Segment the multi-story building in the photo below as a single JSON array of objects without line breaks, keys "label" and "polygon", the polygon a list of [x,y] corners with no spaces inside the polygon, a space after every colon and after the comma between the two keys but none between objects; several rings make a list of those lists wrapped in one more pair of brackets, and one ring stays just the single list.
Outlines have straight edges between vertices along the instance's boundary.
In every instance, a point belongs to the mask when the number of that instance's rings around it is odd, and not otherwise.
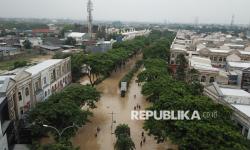
[{"label": "multi-story building", "polygon": [[224,105],[232,109],[233,111],[232,119],[236,122],[234,123],[237,124],[241,130],[242,135],[243,135],[248,139],[250,139],[250,94],[247,92],[241,89],[229,88],[223,87],[214,82],[214,83],[211,84],[206,86],[204,90],[204,94],[208,96],[216,102]]},{"label": "multi-story building", "polygon": [[11,91],[12,85],[14,82],[13,80],[8,77],[0,77],[0,149],[3,150],[8,150],[9,145],[13,142],[14,138],[14,132],[13,125],[13,121],[11,120],[9,110],[11,106],[8,103],[7,95],[8,91]]},{"label": "multi-story building", "polygon": [[198,51],[198,52],[200,56],[210,58],[211,62],[212,60],[212,65],[218,67],[225,67],[227,61],[227,57],[233,54],[234,54],[240,57],[242,61],[243,60],[246,61],[250,61],[250,52],[246,51],[236,50],[225,49],[225,50],[220,49],[204,48]]},{"label": "multi-story building", "polygon": [[20,133],[13,129],[15,125],[16,130],[18,125],[18,120],[23,120],[30,109],[35,107],[38,102],[41,102],[48,98],[52,93],[57,92],[61,90],[66,86],[71,83],[71,61],[69,57],[65,59],[53,59],[47,60],[43,62],[28,68],[20,68],[7,72],[0,76],[0,148],[4,150],[8,150],[8,145],[15,134],[16,138],[21,137]]},{"label": "multi-story building", "polygon": [[53,93],[61,90],[62,89],[71,82],[71,63],[70,58],[65,58],[67,59],[55,59],[47,60],[41,63],[31,67],[26,70],[27,72],[31,74],[33,88],[32,89],[32,93],[34,93],[32,99],[33,99],[35,103],[40,102],[46,99]]}]

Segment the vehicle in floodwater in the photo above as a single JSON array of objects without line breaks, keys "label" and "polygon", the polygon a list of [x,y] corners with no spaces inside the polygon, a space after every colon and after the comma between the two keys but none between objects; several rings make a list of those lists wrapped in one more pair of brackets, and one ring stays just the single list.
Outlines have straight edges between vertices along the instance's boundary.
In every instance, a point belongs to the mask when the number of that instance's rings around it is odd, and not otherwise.
[{"label": "vehicle in floodwater", "polygon": [[121,86],[120,91],[121,97],[125,97],[125,96],[127,89],[127,82],[121,82]]}]

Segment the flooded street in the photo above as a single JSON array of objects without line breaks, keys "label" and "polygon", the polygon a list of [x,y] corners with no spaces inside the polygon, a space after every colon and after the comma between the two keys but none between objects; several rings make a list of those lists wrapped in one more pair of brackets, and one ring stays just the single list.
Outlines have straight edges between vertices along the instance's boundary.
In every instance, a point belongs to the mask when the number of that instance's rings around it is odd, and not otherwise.
[{"label": "flooded street", "polygon": [[[108,78],[98,85],[97,88],[101,93],[102,91],[101,100],[97,104],[97,108],[93,110],[93,115],[90,119],[91,122],[86,124],[83,128],[79,129],[78,133],[76,135],[72,140],[72,141],[75,146],[79,146],[81,150],[113,150],[116,139],[113,133],[117,125],[122,124],[128,124],[131,130],[131,137],[135,144],[136,149],[149,150],[166,150],[167,148],[171,148],[175,149],[175,147],[168,143],[160,144],[156,144],[156,142],[153,138],[146,135],[146,143],[140,147],[142,127],[143,127],[143,121],[139,121],[131,120],[130,116],[131,112],[138,103],[141,107],[141,109],[144,109],[150,105],[140,93],[141,88],[135,82],[136,77],[134,77],[126,94],[127,97],[121,98],[118,86],[120,80],[127,72],[133,65],[141,56],[138,56],[137,58],[127,63],[126,67],[114,73]],[[97,127],[100,127],[101,131],[96,138],[95,135]],[[112,117],[112,112],[114,113],[113,116],[115,123],[113,123],[113,128],[111,131]],[[136,98],[133,96],[136,95]]]}]

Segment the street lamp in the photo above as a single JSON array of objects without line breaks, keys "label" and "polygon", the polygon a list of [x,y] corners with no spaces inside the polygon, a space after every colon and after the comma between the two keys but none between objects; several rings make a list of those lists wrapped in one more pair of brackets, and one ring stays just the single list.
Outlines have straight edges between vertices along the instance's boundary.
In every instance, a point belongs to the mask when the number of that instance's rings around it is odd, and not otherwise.
[{"label": "street lamp", "polygon": [[64,128],[61,132],[55,127],[49,125],[43,124],[43,127],[50,128],[54,129],[57,133],[59,137],[59,141],[60,140],[62,135],[66,130],[70,128],[76,127],[79,128],[74,124],[72,125]]}]

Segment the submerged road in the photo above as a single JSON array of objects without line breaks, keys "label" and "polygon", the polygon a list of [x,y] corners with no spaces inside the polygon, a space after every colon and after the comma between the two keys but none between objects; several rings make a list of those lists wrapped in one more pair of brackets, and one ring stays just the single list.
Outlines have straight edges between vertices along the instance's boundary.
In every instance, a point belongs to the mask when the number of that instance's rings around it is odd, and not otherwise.
[{"label": "submerged road", "polygon": [[[165,150],[169,148],[177,149],[176,147],[167,142],[165,143],[157,144],[153,137],[149,137],[146,133],[146,142],[140,148],[141,136],[142,131],[146,132],[142,129],[143,125],[143,121],[139,121],[131,120],[130,116],[131,112],[137,104],[141,106],[141,109],[144,109],[150,105],[140,93],[141,89],[135,82],[136,77],[134,77],[126,94],[127,97],[121,98],[118,86],[119,82],[124,75],[131,69],[136,61],[142,57],[140,56],[137,57],[127,63],[125,67],[112,74],[112,75],[97,86],[98,91],[102,92],[100,101],[96,104],[97,108],[93,110],[93,117],[89,118],[91,122],[87,123],[84,127],[79,130],[74,138],[72,138],[72,142],[74,146],[79,146],[81,150],[113,150],[116,139],[115,135],[111,134],[115,129],[117,125],[122,124],[128,124],[130,128],[131,132],[131,137],[135,144],[136,149],[149,150]],[[113,116],[115,123],[113,123],[113,129],[111,132],[112,116],[112,112],[114,113]],[[98,127],[101,129],[97,136],[95,136],[97,128]],[[133,96],[136,95],[136,98]]]}]

